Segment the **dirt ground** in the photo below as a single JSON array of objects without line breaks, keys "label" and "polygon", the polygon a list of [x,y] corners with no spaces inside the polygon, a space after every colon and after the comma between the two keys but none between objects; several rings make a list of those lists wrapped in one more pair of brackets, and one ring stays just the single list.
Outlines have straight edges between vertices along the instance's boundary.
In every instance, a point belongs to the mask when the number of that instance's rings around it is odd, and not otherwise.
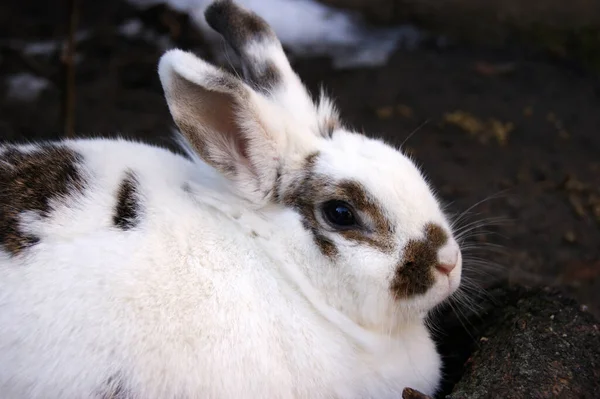
[{"label": "dirt ground", "polygon": [[[400,144],[415,157],[452,211],[458,214],[469,209],[468,217],[458,225],[468,229],[474,226],[464,247],[468,279],[481,282],[484,286],[493,279],[507,279],[513,283],[556,285],[572,294],[593,312],[600,316],[600,80],[570,65],[560,64],[510,48],[498,49],[452,45],[441,48],[431,43],[411,52],[399,50],[384,67],[373,69],[334,71],[327,59],[299,60],[293,64],[313,92],[322,83],[336,99],[347,122],[355,128]],[[173,145],[169,131],[172,125],[156,72],[157,61],[163,50],[157,37],[133,38],[120,35],[117,28],[133,17],[140,18],[148,30],[170,38],[171,44],[196,51],[200,55],[209,56],[201,38],[185,17],[158,7],[143,13],[117,0],[85,3],[78,28],[90,32],[78,42],[76,102],[76,135],[128,136],[167,146]],[[62,134],[60,107],[62,86],[58,50],[49,55],[25,54],[19,41],[55,39],[64,29],[65,11],[42,0],[9,1],[0,3],[0,140],[14,141],[61,138]],[[37,98],[22,100],[9,95],[8,77],[24,71],[48,80],[49,86]]]}]

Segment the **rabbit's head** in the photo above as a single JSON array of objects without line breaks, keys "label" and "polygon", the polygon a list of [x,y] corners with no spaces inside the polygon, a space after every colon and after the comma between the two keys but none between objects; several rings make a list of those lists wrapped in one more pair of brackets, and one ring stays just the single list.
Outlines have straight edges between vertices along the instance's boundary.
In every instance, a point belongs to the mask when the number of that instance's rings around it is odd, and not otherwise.
[{"label": "rabbit's head", "polygon": [[[416,166],[399,151],[383,142],[348,130],[343,126],[331,101],[322,94],[315,102],[292,69],[276,36],[263,19],[228,0],[214,2],[205,12],[208,24],[221,34],[239,56],[243,66],[243,77],[237,77],[205,62],[187,52],[172,49],[161,58],[159,72],[172,116],[189,145],[200,157],[227,178],[240,194],[257,208],[281,209],[273,217],[289,218],[273,223],[291,229],[298,228],[299,261],[308,280],[330,304],[365,328],[389,331],[403,324],[407,318],[418,318],[445,299],[457,289],[461,276],[461,253],[448,221],[430,187]],[[303,248],[302,237],[308,238]]]}]

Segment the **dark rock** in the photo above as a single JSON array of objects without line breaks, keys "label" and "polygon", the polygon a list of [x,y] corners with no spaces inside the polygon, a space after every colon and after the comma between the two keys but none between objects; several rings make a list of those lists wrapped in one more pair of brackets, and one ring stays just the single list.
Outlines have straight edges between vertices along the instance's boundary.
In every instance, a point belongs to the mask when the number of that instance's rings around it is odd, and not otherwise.
[{"label": "dark rock", "polygon": [[[476,328],[474,350],[465,362],[462,376],[446,398],[450,399],[504,398],[596,398],[600,387],[600,322],[573,300],[554,289],[530,289],[519,287],[504,287],[491,290],[491,307],[472,324]],[[448,340],[454,340],[455,336],[448,336]]]}]

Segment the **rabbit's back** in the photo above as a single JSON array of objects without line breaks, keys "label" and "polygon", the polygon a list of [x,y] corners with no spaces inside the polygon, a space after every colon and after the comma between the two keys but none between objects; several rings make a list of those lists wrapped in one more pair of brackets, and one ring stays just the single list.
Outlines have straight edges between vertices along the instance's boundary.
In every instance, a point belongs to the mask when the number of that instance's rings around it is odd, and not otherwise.
[{"label": "rabbit's back", "polygon": [[[235,218],[197,199],[212,196],[209,175],[199,174],[200,166],[165,150],[122,140],[83,140],[22,146],[4,146],[0,151],[1,209],[0,292],[0,386],[4,398],[113,397],[170,397],[185,396],[217,377],[212,372],[239,369],[239,365],[226,363],[240,358],[229,355],[233,347],[238,351],[267,349],[266,342],[279,342],[278,329],[247,328],[267,323],[276,310],[277,287],[258,259],[246,255],[255,250],[239,231]],[[262,365],[249,362],[248,369],[272,375],[280,370],[267,361]],[[289,376],[282,375],[274,380],[283,385]],[[206,189],[205,197],[193,192]]]}]

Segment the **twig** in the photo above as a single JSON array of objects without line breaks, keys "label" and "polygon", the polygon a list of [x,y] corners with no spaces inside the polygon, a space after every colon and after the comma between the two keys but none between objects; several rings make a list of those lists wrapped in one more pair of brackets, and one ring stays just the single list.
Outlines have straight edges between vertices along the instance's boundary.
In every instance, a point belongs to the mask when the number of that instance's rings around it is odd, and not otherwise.
[{"label": "twig", "polygon": [[408,387],[403,390],[402,397],[404,399],[432,399],[431,397],[420,392],[414,389]]},{"label": "twig", "polygon": [[69,138],[74,137],[75,110],[75,33],[78,17],[78,0],[67,0],[68,24],[68,29],[66,46],[63,46],[63,50],[61,56],[61,61],[63,65],[63,87],[62,116],[65,136]]}]

